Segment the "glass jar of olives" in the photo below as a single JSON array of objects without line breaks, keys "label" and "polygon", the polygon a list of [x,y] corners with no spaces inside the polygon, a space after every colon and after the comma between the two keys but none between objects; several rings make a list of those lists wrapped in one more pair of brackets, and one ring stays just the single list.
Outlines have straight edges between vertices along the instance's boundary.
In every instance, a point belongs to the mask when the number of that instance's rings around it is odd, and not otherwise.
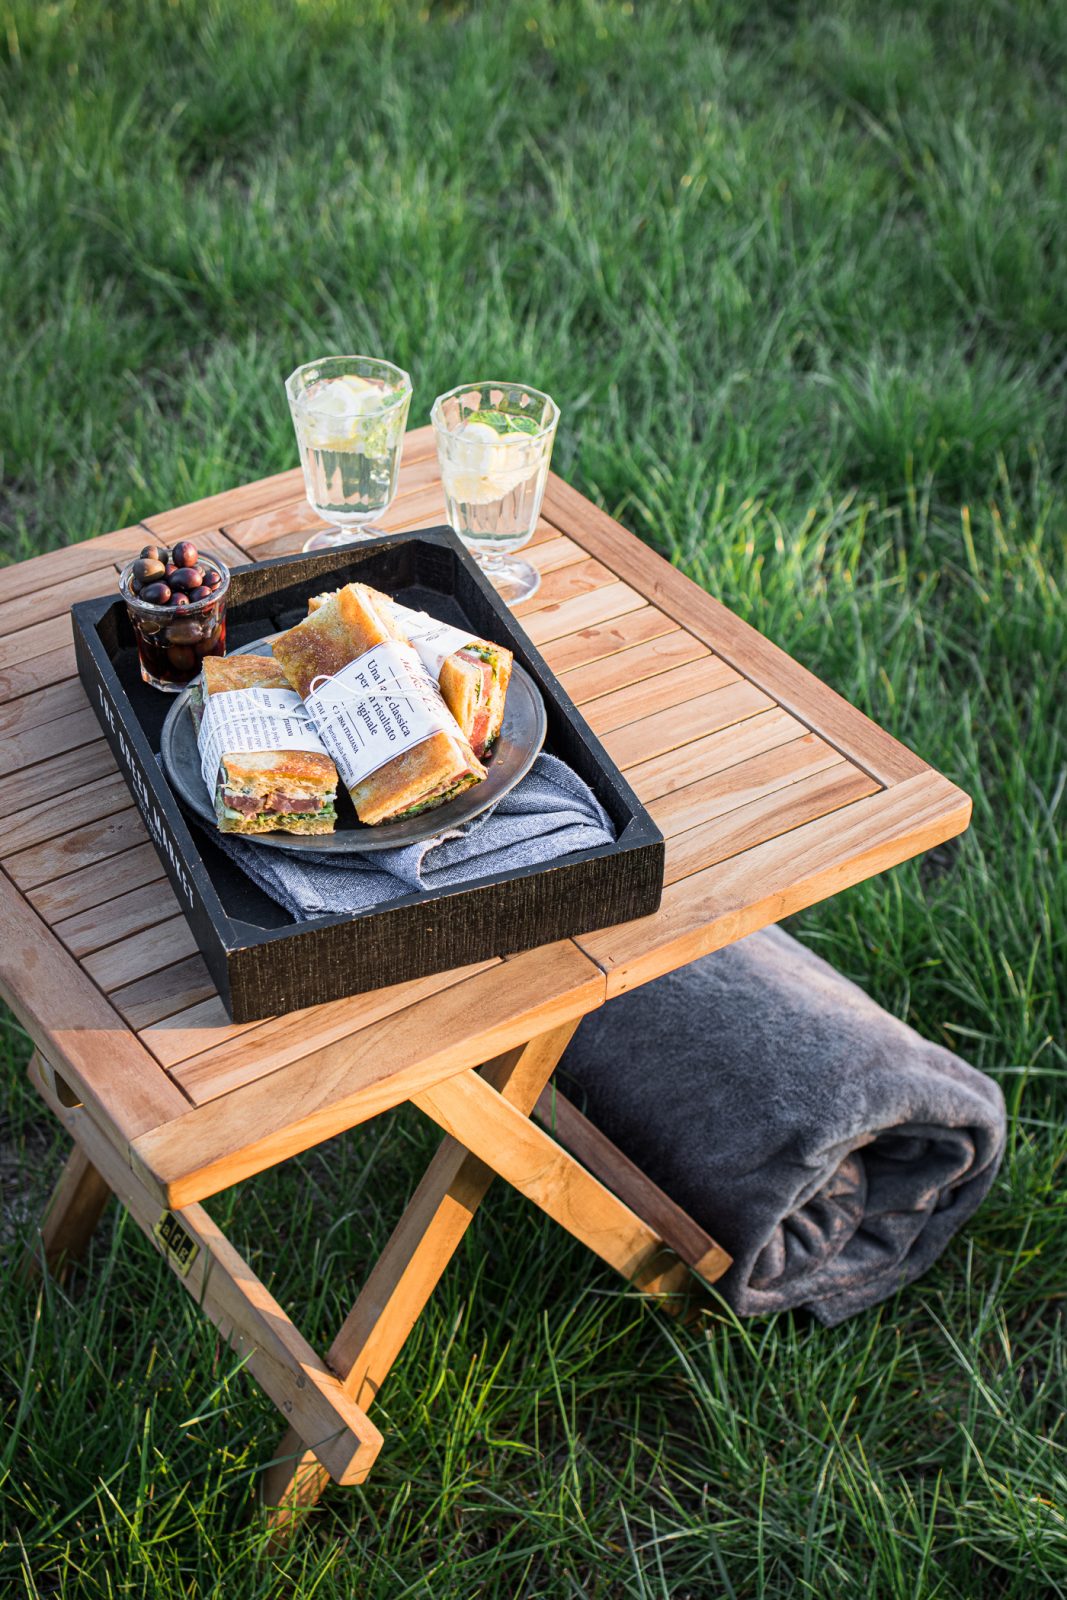
[{"label": "glass jar of olives", "polygon": [[149,543],[122,571],[120,585],[137,642],[142,678],[147,684],[166,692],[177,693],[199,674],[202,657],[225,653],[226,597],[230,579],[228,568],[218,558],[201,554],[190,540],[181,540],[172,547]]}]

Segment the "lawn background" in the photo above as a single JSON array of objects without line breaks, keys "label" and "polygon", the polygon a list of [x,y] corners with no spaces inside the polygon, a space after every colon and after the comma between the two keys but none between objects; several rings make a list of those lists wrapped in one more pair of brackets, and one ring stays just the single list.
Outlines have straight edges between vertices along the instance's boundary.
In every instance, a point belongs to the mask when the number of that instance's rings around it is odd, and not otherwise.
[{"label": "lawn background", "polygon": [[[281,380],[297,362],[327,351],[380,351],[413,371],[417,426],[436,392],[466,377],[510,373],[548,388],[562,404],[558,470],[975,796],[969,835],[794,920],[795,931],[895,1012],[999,1078],[1011,1112],[1010,1151],[989,1202],[932,1273],[892,1303],[831,1333],[796,1317],[687,1333],[666,1323],[516,1196],[495,1189],[382,1396],[385,1450],[365,1492],[330,1491],[309,1537],[268,1563],[249,1509],[279,1423],[134,1229],[110,1212],[84,1276],[29,1297],[12,1284],[11,1259],[59,1165],[62,1145],[22,1082],[27,1037],[6,1019],[2,1144],[5,1261],[0,1299],[0,1591],[38,1596],[575,1597],[1035,1597],[1067,1595],[1064,1124],[1065,445],[1067,173],[1062,144],[1067,7],[1030,0],[912,4],[538,0],[493,5],[194,0],[0,4],[0,453],[3,556],[12,561],[295,463]],[[435,1142],[415,1116],[397,1115],[220,1197],[212,1206],[323,1348]]]}]

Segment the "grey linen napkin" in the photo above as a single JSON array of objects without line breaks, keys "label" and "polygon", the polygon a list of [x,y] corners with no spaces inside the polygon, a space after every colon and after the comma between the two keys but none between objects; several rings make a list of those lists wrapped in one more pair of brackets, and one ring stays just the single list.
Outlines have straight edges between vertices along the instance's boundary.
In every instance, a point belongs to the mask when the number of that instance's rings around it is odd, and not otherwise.
[{"label": "grey linen napkin", "polygon": [[805,1307],[830,1326],[881,1301],[927,1269],[986,1196],[1005,1148],[1003,1095],[992,1080],[885,1012],[860,989],[780,929],[770,928],[610,1002],[584,1020],[560,1065],[561,1085],[613,1141],[735,1257],[717,1288],[741,1316]]},{"label": "grey linen napkin", "polygon": [[342,856],[308,852],[298,856],[252,844],[231,835],[214,834],[215,841],[255,883],[298,920],[328,914],[359,913],[417,891],[438,891],[497,872],[547,863],[576,852],[615,841],[610,819],[588,786],[563,761],[542,752],[527,776],[489,811],[470,822],[421,843],[397,849]]}]

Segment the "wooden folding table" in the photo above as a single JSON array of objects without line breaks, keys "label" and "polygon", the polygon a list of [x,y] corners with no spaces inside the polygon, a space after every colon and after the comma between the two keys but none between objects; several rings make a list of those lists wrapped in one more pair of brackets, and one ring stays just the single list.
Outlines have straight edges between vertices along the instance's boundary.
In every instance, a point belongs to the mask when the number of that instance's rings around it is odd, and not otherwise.
[{"label": "wooden folding table", "polygon": [[[695,1279],[714,1280],[729,1265],[726,1253],[546,1085],[579,1019],[605,1001],[946,839],[968,825],[969,799],[949,782],[555,476],[529,553],[543,575],[539,592],[517,610],[526,629],[667,836],[665,893],[659,913],[632,923],[255,1024],[229,1024],[135,806],[76,677],[68,609],[72,601],[112,591],[118,567],[149,538],[189,537],[234,563],[293,551],[316,524],[294,471],[148,518],[144,523],[0,570],[0,867],[0,987],[36,1044],[30,1076],[75,1143],[44,1220],[38,1251],[52,1265],[82,1249],[113,1191],[279,1407],[290,1426],[264,1487],[279,1528],[326,1485],[362,1481],[382,1442],[368,1410],[495,1174],[505,1179],[631,1281],[672,1303]],[[318,1357],[200,1204],[232,1184],[409,1100],[446,1136],[324,1361]],[[399,495],[385,522],[397,530],[445,520],[430,430],[408,434]]]}]

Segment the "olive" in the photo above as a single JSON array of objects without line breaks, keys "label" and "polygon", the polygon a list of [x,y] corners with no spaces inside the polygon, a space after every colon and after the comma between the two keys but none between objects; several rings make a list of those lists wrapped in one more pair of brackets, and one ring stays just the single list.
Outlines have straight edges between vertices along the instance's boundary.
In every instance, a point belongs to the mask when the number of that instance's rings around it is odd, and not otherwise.
[{"label": "olive", "polygon": [[133,563],[132,574],[137,580],[143,583],[153,583],[165,577],[165,564],[157,559],[143,558]]},{"label": "olive", "polygon": [[204,574],[201,568],[184,566],[177,569],[171,576],[169,580],[173,588],[181,589],[188,593],[202,586],[204,581]]},{"label": "olive", "polygon": [[194,567],[198,565],[199,557],[198,552],[194,544],[188,540],[181,540],[172,548],[172,558],[179,567]]},{"label": "olive", "polygon": [[172,590],[166,582],[156,581],[144,586],[140,593],[140,598],[151,604],[163,606],[172,602]]},{"label": "olive", "polygon": [[162,547],[152,544],[144,546],[140,553],[141,559],[148,559],[165,563],[170,559],[166,547]]},{"label": "olive", "polygon": [[167,560],[165,567],[165,577],[169,580],[178,569],[176,564],[171,560]]},{"label": "olive", "polygon": [[195,643],[202,637],[202,629],[198,622],[190,619],[169,624],[167,632],[167,643],[182,645]]},{"label": "olive", "polygon": [[195,589],[189,591],[189,598],[191,603],[195,603],[209,598],[213,592],[212,588],[205,584]]},{"label": "olive", "polygon": [[191,672],[196,665],[197,657],[195,651],[187,645],[181,644],[168,645],[167,656],[172,667],[179,672]]},{"label": "olive", "polygon": [[221,574],[217,569],[209,568],[205,570],[204,582],[207,587],[213,590],[219,586],[222,580]]},{"label": "olive", "polygon": [[143,586],[136,578],[131,575],[129,582],[129,588],[134,595],[139,595]]},{"label": "olive", "polygon": [[203,656],[208,654],[221,653],[220,642],[220,630],[212,629],[195,647],[197,654]]},{"label": "olive", "polygon": [[178,609],[182,609],[188,607],[189,603],[188,595],[183,592],[174,592],[171,596],[171,605]]}]

